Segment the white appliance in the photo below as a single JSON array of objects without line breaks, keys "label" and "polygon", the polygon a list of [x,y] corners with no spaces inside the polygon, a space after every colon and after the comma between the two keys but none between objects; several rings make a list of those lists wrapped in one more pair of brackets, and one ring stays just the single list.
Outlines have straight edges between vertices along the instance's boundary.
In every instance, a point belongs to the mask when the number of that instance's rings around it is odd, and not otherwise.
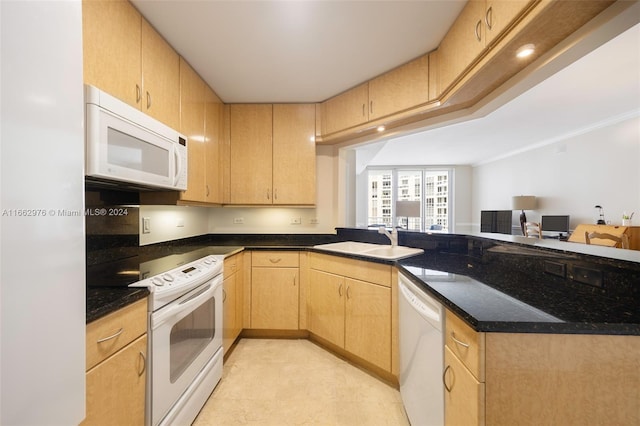
[{"label": "white appliance", "polygon": [[86,168],[85,173],[88,179],[105,185],[126,186],[136,189],[146,189],[155,188],[175,190],[187,190],[187,149],[185,136],[120,100],[92,86],[85,85],[86,155]]},{"label": "white appliance", "polygon": [[130,285],[134,287],[146,287],[150,290],[148,334],[149,350],[149,370],[147,386],[146,425],[190,425],[193,421],[221,378],[223,355],[222,345],[223,319],[223,256],[210,255]]},{"label": "white appliance", "polygon": [[44,2],[0,1],[1,77],[0,169],[2,173],[0,195],[1,226],[0,307],[1,386],[0,399],[0,425],[77,425],[83,420],[85,412],[85,265],[83,149],[84,145],[82,75],[82,8],[81,0]]},{"label": "white appliance", "polygon": [[412,426],[442,426],[444,422],[444,387],[442,379],[443,365],[443,346],[444,312],[441,304],[422,290],[401,273],[398,275],[399,299],[399,321],[400,391],[405,410]]}]

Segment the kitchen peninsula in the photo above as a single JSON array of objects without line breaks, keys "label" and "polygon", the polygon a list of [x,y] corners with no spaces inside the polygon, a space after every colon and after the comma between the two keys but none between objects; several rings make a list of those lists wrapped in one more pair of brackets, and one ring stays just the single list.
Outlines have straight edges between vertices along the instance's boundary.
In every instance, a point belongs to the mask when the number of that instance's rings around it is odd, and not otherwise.
[{"label": "kitchen peninsula", "polygon": [[[536,243],[517,237],[483,234],[469,235],[429,234],[399,231],[399,245],[423,248],[424,254],[397,261],[374,260],[352,255],[341,256],[391,265],[396,275],[400,271],[442,303],[447,311],[447,323],[460,322],[477,340],[481,362],[479,377],[474,376],[478,394],[472,397],[463,395],[463,405],[478,405],[479,423],[501,424],[506,419],[524,418],[544,422],[561,420],[572,423],[605,418],[617,424],[632,424],[640,419],[637,403],[640,375],[637,365],[640,358],[640,264],[637,253],[617,250],[614,257],[596,256],[595,252],[611,254],[614,249],[580,246],[556,242]],[[373,231],[359,229],[339,228],[336,235],[209,235],[139,248],[143,252],[155,251],[170,254],[213,246],[217,248],[229,246],[235,254],[244,246],[245,253],[279,250],[300,252],[301,257],[318,252],[312,245],[347,240],[385,244],[384,237]],[[315,338],[307,330],[307,261],[300,261],[300,329],[291,336]],[[241,336],[283,335],[276,330],[253,330],[245,319]],[[388,380],[397,374],[397,347],[392,350],[391,377],[374,368],[370,370]],[[246,256],[244,270],[245,295],[251,287],[250,256]],[[595,387],[603,390],[607,403],[593,402],[592,393]],[[392,318],[391,343],[397,342],[397,321]],[[244,319],[250,316],[245,296]],[[461,395],[457,394],[455,404],[460,404]],[[536,318],[530,313],[534,311],[542,314]],[[90,300],[86,311],[91,312]]]}]

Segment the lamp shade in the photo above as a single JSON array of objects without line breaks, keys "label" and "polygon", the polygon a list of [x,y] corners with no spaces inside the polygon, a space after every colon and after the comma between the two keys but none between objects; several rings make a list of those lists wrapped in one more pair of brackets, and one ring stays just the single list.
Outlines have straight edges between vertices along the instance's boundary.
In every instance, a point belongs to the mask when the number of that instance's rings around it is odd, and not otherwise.
[{"label": "lamp shade", "polygon": [[523,195],[519,196],[512,196],[512,210],[534,210],[536,207],[536,197],[528,195]]},{"label": "lamp shade", "polygon": [[420,201],[396,201],[396,216],[401,217],[420,217]]}]

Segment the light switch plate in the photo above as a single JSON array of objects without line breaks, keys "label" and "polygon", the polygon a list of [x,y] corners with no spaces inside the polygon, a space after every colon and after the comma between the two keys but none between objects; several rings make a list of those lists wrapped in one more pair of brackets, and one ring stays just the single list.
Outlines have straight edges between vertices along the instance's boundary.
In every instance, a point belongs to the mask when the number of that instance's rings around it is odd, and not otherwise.
[{"label": "light switch plate", "polygon": [[150,218],[148,217],[143,217],[143,223],[142,230],[143,234],[146,234],[151,232],[150,223]]}]

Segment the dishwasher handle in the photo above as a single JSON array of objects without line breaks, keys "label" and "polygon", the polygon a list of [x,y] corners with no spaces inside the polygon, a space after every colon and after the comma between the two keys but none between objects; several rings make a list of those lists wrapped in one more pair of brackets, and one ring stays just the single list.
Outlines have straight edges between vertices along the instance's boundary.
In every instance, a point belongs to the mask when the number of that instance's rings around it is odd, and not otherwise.
[{"label": "dishwasher handle", "polygon": [[398,286],[403,297],[420,315],[439,329],[442,329],[442,306],[437,302],[419,290],[422,294],[418,294],[408,286],[415,287],[405,279],[402,276],[398,281]]}]

